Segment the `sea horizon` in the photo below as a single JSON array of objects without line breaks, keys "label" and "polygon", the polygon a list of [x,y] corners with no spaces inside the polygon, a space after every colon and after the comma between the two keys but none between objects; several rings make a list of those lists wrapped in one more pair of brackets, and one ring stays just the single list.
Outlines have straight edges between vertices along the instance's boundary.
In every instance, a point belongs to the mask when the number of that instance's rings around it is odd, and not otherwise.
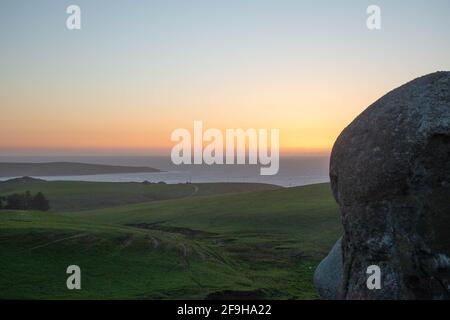
[{"label": "sea horizon", "polygon": [[[183,183],[215,183],[219,182],[240,183],[265,183],[288,187],[308,185],[318,183],[329,182],[329,155],[292,155],[280,157],[280,168],[278,174],[271,176],[260,175],[260,165],[174,165],[168,156],[73,156],[61,155],[59,156],[0,156],[0,162],[73,162],[110,165],[135,166],[146,166],[161,170],[161,172],[127,173],[113,174],[46,176],[35,176],[41,179],[51,181],[59,180],[64,181],[118,182],[142,182],[146,181],[154,183],[163,182],[170,184]],[[1,177],[0,181],[4,181],[14,177]]]}]

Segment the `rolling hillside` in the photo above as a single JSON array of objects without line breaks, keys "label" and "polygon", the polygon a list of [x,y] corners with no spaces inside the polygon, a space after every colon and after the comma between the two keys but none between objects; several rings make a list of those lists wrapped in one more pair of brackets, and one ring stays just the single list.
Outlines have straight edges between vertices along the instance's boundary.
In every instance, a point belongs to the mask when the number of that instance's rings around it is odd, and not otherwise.
[{"label": "rolling hillside", "polygon": [[29,178],[21,178],[0,182],[0,195],[5,195],[13,193],[21,193],[27,191],[34,193],[39,191],[44,193],[46,197],[50,200],[52,211],[74,211],[112,207],[120,205],[195,196],[254,191],[265,190],[271,190],[281,188],[273,185],[250,183],[215,183],[193,184],[148,184],[132,182],[128,183],[106,182],[59,181],[47,181]]},{"label": "rolling hillside", "polygon": [[[69,210],[49,213],[16,211],[0,211],[0,262],[0,298],[48,298],[69,299],[76,298],[99,299],[107,298],[144,299],[210,298],[305,299],[318,298],[311,281],[315,267],[341,234],[338,210],[330,194],[328,183],[310,186],[226,194],[205,195],[213,189],[230,190],[230,185],[199,186],[198,195],[152,201],[92,210]],[[82,291],[68,291],[65,286],[66,277],[65,270],[70,263],[80,265],[82,272]],[[173,185],[175,194],[180,185]],[[68,186],[57,190],[70,190]]]}]

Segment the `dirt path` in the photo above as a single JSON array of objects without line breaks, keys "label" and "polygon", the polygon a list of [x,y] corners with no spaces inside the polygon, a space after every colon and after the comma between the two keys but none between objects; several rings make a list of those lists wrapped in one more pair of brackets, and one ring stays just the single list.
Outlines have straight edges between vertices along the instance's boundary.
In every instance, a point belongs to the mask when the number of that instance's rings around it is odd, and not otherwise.
[{"label": "dirt path", "polygon": [[33,250],[44,247],[51,245],[55,243],[61,242],[67,240],[76,238],[81,237],[86,235],[84,234],[76,234],[76,235],[52,241],[42,245],[40,245],[33,247],[30,249],[28,250]]}]

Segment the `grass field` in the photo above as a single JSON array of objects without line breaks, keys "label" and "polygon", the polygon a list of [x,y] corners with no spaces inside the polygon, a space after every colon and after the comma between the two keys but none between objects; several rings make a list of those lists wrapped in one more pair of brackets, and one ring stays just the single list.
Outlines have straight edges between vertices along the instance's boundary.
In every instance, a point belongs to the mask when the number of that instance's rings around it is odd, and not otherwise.
[{"label": "grass field", "polygon": [[[34,182],[12,185],[0,184],[0,195],[19,190],[41,191],[49,197],[53,208],[50,213],[0,210],[0,298],[99,299],[173,299],[236,298],[313,299],[318,297],[313,287],[312,278],[314,269],[341,234],[338,210],[327,184],[290,188],[279,188],[267,185],[247,184],[148,185],[124,183]],[[67,290],[65,269],[72,264],[79,265],[82,271],[82,290]]]},{"label": "grass field", "polygon": [[15,179],[0,183],[0,195],[5,195],[16,192],[21,193],[28,190],[32,193],[42,191],[50,201],[51,205],[53,211],[83,210],[113,207],[119,205],[137,203],[151,201],[172,199],[185,197],[229,193],[251,191],[272,190],[280,187],[266,184],[242,183],[227,183],[175,184],[147,184],[131,182],[127,183],[92,182],[72,181],[42,181],[44,180],[21,178],[23,179]]}]

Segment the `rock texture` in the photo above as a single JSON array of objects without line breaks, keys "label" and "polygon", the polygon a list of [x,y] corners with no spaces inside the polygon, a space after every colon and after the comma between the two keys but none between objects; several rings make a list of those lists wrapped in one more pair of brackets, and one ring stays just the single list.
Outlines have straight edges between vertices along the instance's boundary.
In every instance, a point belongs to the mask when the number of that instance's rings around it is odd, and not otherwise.
[{"label": "rock texture", "polygon": [[[344,232],[342,241],[343,259],[343,275],[339,298],[348,299],[448,299],[450,295],[450,118],[450,72],[438,72],[414,80],[392,91],[371,105],[346,128],[338,138],[333,148],[330,165],[330,175],[333,194],[341,209]],[[368,290],[366,268],[371,265],[378,265],[381,269],[381,289]]]},{"label": "rock texture", "polygon": [[342,279],[342,259],[341,238],[335,244],[330,252],[327,256],[318,266],[315,271],[314,276],[314,284],[319,294],[323,299],[334,300],[338,298],[338,293],[341,285]]}]

